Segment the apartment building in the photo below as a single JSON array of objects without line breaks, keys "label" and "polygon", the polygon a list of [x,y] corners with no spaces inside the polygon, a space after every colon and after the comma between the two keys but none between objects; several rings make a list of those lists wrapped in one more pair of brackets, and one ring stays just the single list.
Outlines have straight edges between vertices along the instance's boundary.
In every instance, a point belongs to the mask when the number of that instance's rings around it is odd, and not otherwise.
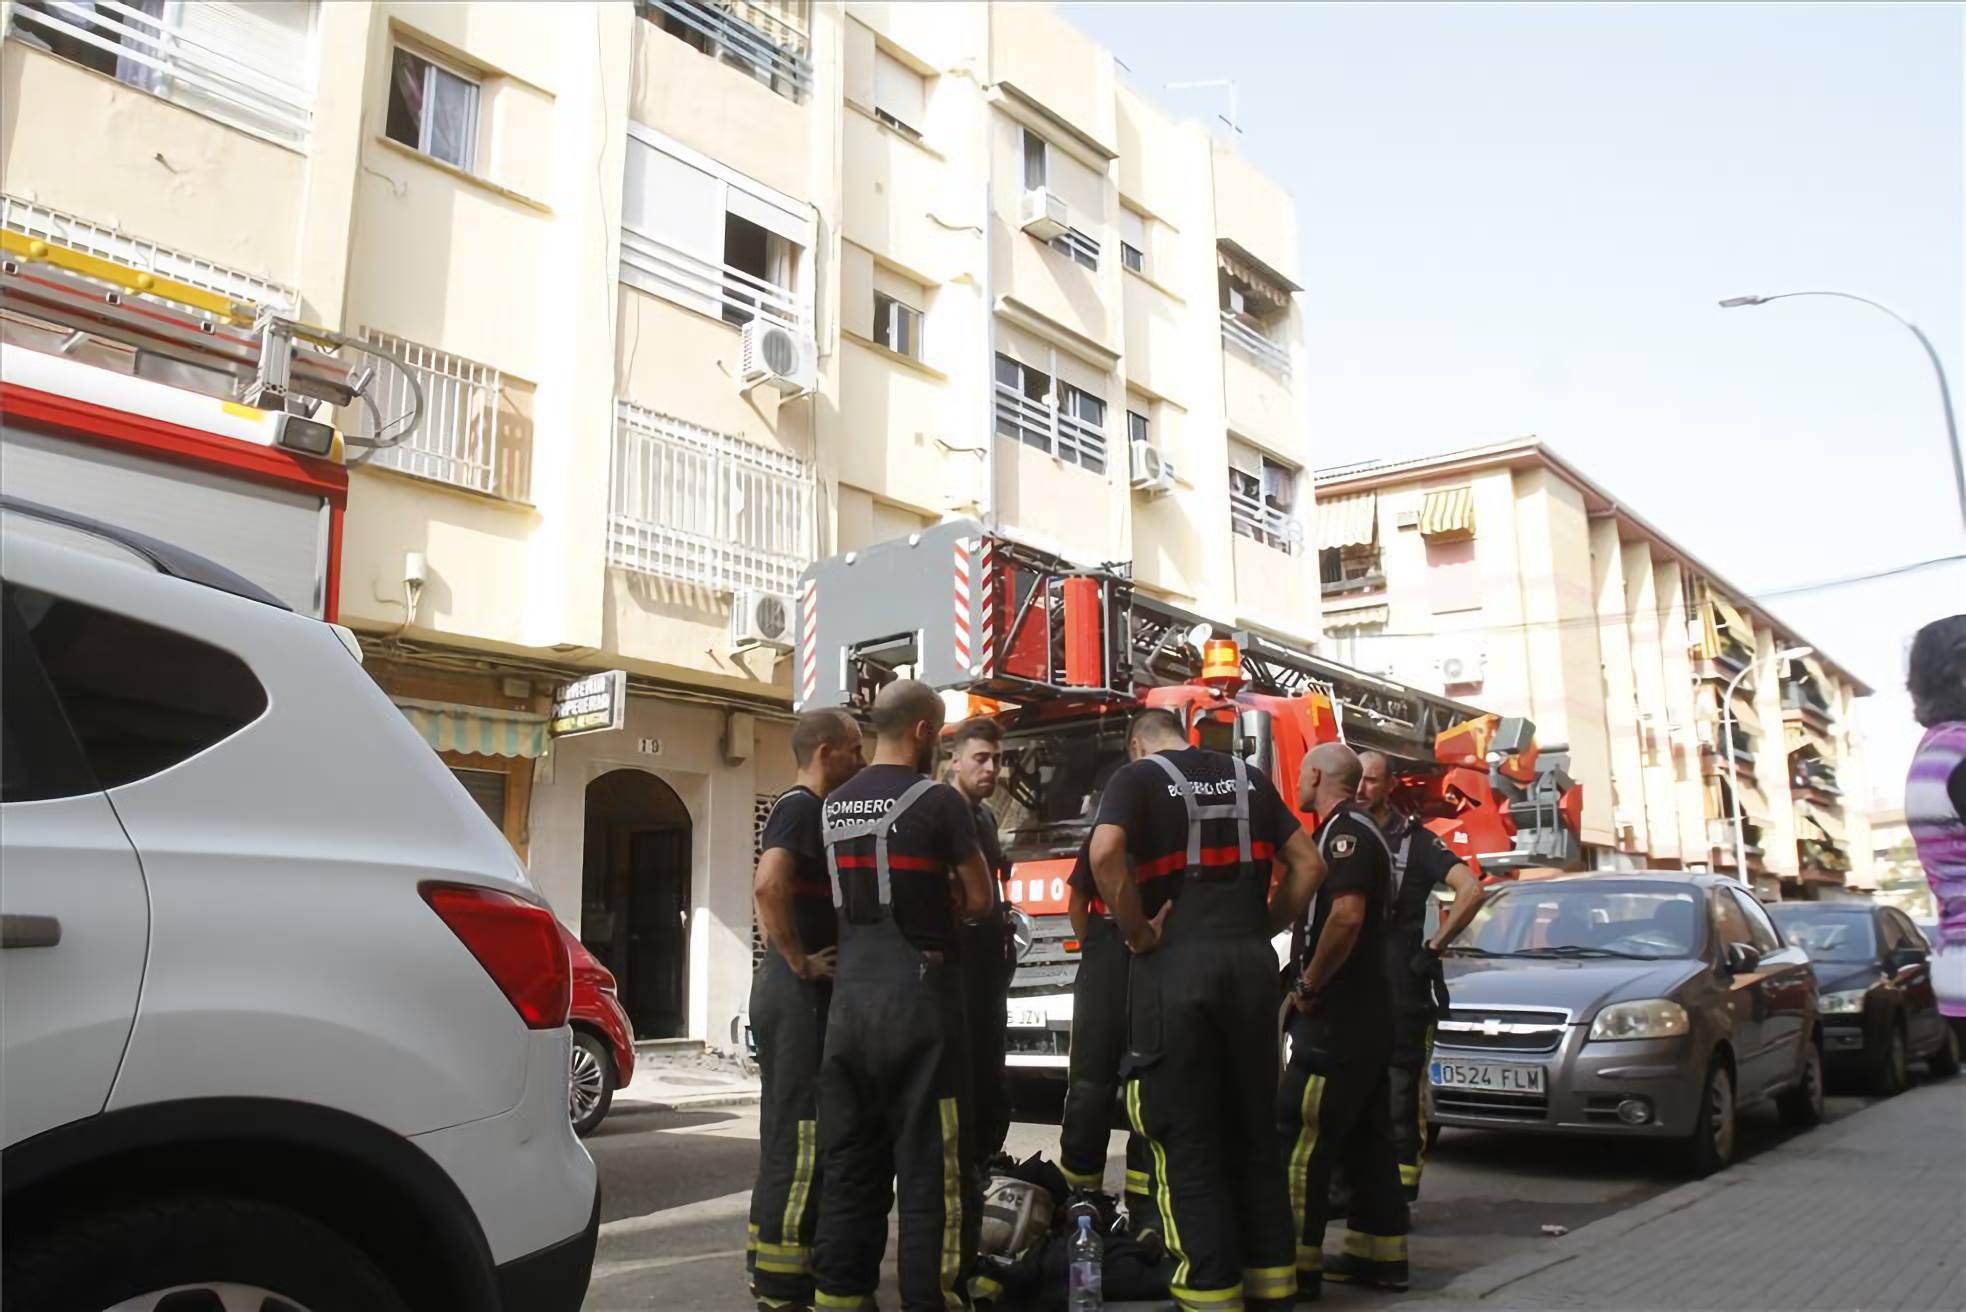
[{"label": "apartment building", "polygon": [[1535,439],[1525,439],[1420,459],[1324,469],[1315,474],[1326,655],[1499,712],[1534,719],[1541,744],[1566,746],[1573,776],[1584,785],[1583,840],[1594,868],[1739,870],[1734,819],[1738,805],[1748,877],[1766,897],[1835,899],[1871,887],[1865,768],[1853,707],[1871,689],[1820,650],[1793,661],[1776,657],[1809,641],[1632,512],[1627,505]]},{"label": "apartment building", "polygon": [[[420,426],[352,471],[339,618],[362,635],[367,667],[504,830],[560,913],[616,972],[639,1034],[725,1040],[746,996],[756,941],[749,892],[755,837],[769,800],[791,780],[786,614],[807,561],[962,515],[1086,561],[1132,561],[1140,587],[1216,616],[1306,639],[1317,632],[1294,206],[1231,148],[1123,84],[1112,57],[1041,4],[816,4],[801,0],[639,0],[635,3],[56,3],[0,2],[0,221],[360,336],[407,365],[423,397]],[[598,733],[555,734],[551,705],[576,679],[617,672],[592,686]],[[386,368],[383,405],[338,416],[348,432],[393,434],[413,388]]]}]

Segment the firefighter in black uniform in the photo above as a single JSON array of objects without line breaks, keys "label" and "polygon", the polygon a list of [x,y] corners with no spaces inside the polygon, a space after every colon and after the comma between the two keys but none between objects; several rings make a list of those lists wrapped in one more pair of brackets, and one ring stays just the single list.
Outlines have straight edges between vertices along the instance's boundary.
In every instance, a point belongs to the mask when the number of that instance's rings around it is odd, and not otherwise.
[{"label": "firefighter in black uniform", "polygon": [[755,974],[748,1007],[762,1081],[759,1171],[752,1195],[746,1259],[759,1308],[807,1307],[814,1299],[809,1255],[819,1203],[816,1120],[817,1084],[830,1001],[838,935],[822,836],[821,799],[863,768],[862,741],[858,725],[842,711],[829,709],[802,714],[790,735],[797,783],[776,800],[765,824],[753,886],[758,918],[767,942],[766,956]]},{"label": "firefighter in black uniform", "polygon": [[899,1195],[899,1287],[904,1310],[969,1306],[965,1282],[977,1245],[981,1213],[963,1162],[960,1106],[965,1089],[961,991],[956,960],[958,922],[990,908],[989,873],[978,847],[971,808],[954,789],[929,778],[944,715],[940,698],[923,683],[901,679],[880,690],[871,713],[879,742],[871,764],[824,801],[826,851],[840,923],[834,995],[820,1075],[819,1132],[826,1186],[812,1262],[819,1308],[873,1309],[890,1209]]},{"label": "firefighter in black uniform", "polygon": [[[1398,1154],[1401,1183],[1409,1203],[1417,1199],[1424,1164],[1428,1132],[1424,1091],[1437,1017],[1446,1005],[1446,990],[1441,971],[1441,953],[1473,918],[1486,896],[1478,878],[1433,832],[1392,805],[1393,778],[1387,757],[1369,750],[1360,754],[1362,772],[1357,798],[1386,837],[1392,852],[1394,889],[1391,932],[1388,936],[1387,967],[1392,984],[1395,1026],[1389,1081],[1391,1126]],[[1455,894],[1450,913],[1436,928],[1432,911],[1432,891],[1443,884]]]},{"label": "firefighter in black uniform", "polygon": [[1002,850],[997,820],[986,800],[994,795],[1001,754],[1002,729],[993,719],[981,717],[964,721],[951,733],[951,782],[972,808],[978,840],[991,876],[992,907],[982,916],[962,922],[960,947],[970,1078],[968,1121],[970,1128],[969,1160],[980,1180],[987,1163],[1002,1150],[1011,1117],[1005,1073],[1007,1002],[1014,966],[1004,889],[1010,871]]},{"label": "firefighter in black uniform", "polygon": [[[1277,1067],[1277,962],[1269,938],[1299,919],[1320,868],[1309,838],[1262,771],[1237,758],[1189,746],[1178,717],[1153,708],[1135,718],[1128,747],[1134,760],[1114,774],[1104,793],[1090,843],[1097,889],[1132,953],[1125,1096],[1131,1125],[1146,1141],[1153,1160],[1153,1184],[1166,1243],[1177,1262],[1169,1291],[1182,1309],[1287,1308],[1296,1294],[1288,1194],[1272,1123]],[[1280,860],[1286,870],[1272,897],[1273,868]]]},{"label": "firefighter in black uniform", "polygon": [[[1391,854],[1383,834],[1354,800],[1360,772],[1357,756],[1340,743],[1317,746],[1305,759],[1298,805],[1320,816],[1317,845],[1328,869],[1293,957],[1299,972],[1287,1024],[1290,1052],[1277,1102],[1278,1137],[1289,1169],[1291,1202],[1297,1221],[1297,1271],[1299,1298],[1317,1298],[1326,1277],[1391,1289],[1408,1288],[1407,1207],[1400,1185],[1391,1129],[1388,1078],[1393,1029],[1391,989],[1384,965],[1392,895]],[[1342,1163],[1351,1185],[1350,1213],[1341,1252],[1327,1261],[1322,1250],[1333,1168]]]}]

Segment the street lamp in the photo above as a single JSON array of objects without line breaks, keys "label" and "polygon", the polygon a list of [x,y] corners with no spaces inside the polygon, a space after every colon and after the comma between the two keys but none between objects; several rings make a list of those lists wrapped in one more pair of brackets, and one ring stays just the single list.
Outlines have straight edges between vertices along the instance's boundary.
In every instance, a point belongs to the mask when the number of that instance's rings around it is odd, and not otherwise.
[{"label": "street lamp", "polygon": [[[1734,722],[1731,710],[1731,700],[1739,684],[1756,666],[1751,659],[1728,683],[1722,697],[1723,730],[1732,805],[1732,818],[1737,878],[1744,886],[1749,885],[1745,854],[1744,814],[1738,781],[1738,767],[1735,755]],[[1773,667],[1814,654],[1812,646],[1800,645],[1775,651],[1769,659]]]},{"label": "street lamp", "polygon": [[1920,344],[1934,369],[1939,388],[1948,442],[1948,450],[1954,473],[1961,514],[1962,525],[1966,525],[1966,458],[1962,456],[1950,393],[1941,357],[1923,331],[1907,318],[1883,303],[1857,294],[1832,290],[1807,290],[1769,295],[1750,295],[1727,298],[1717,302],[1721,308],[1736,308],[1761,305],[1778,300],[1804,296],[1825,296],[1854,301],[1872,307],[1891,317],[1912,333]]}]

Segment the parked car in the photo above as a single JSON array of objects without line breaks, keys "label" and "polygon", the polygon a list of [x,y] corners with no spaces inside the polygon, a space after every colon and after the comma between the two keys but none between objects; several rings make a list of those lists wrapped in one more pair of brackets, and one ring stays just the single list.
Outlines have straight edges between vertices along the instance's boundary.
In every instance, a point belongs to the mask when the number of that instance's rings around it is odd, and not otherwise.
[{"label": "parked car", "polygon": [[615,1091],[632,1079],[636,1059],[631,1024],[618,998],[616,978],[571,931],[561,924],[560,933],[570,957],[572,976],[570,1067],[568,1111],[575,1132],[583,1137],[598,1127],[608,1114]]},{"label": "parked car", "polygon": [[1930,945],[1909,918],[1895,908],[1867,904],[1786,902],[1769,907],[1770,916],[1788,943],[1808,953],[1819,984],[1825,1057],[1831,1077],[1858,1077],[1880,1096],[1892,1096],[1908,1087],[1910,1061],[1926,1060],[1934,1074],[1951,1075],[1960,1068],[1958,1040],[1938,1008],[1932,980]]},{"label": "parked car", "polygon": [[1816,984],[1805,953],[1783,942],[1760,904],[1738,883],[1716,875],[1647,873],[1585,876],[1500,886],[1447,957],[1451,1014],[1440,1021],[1429,1073],[1435,1121],[1444,1125],[1509,1131],[1644,1138],[1675,1146],[1694,1175],[1724,1167],[1734,1157],[1738,1109],[1773,1097],[1789,1122],[1811,1126],[1823,1116],[1822,1056]]},{"label": "parked car", "polygon": [[363,670],[352,634],[295,614],[237,575],[151,539],[0,498],[0,1057],[0,1280],[8,1308],[294,1307],[316,1312],[404,1312],[412,1308],[572,1312],[585,1296],[599,1223],[595,1168],[567,1118],[569,957],[548,910],[500,834]]}]

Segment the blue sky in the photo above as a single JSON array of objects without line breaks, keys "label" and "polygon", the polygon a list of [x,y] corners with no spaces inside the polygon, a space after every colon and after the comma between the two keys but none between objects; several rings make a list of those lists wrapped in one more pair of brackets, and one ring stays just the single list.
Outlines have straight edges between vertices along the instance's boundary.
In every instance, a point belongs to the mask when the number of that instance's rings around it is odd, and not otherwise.
[{"label": "blue sky", "polygon": [[[1139,4],[1108,0],[1059,6],[1128,65],[1135,84],[1175,110],[1208,118],[1227,109],[1226,92],[1162,90],[1167,82],[1232,77],[1239,85],[1242,151],[1296,196],[1302,228],[1316,464],[1399,457],[1535,433],[1733,583],[1757,594],[1965,551],[1932,371],[1908,333],[1868,308],[1820,298],[1722,312],[1715,300],[1738,293],[1829,287],[1869,294],[1917,320],[1937,342],[1962,404],[1962,82],[1966,29],[1956,5],[1439,5]],[[1916,732],[1902,690],[1903,645],[1922,622],[1966,608],[1966,563],[1883,582],[1777,598],[1771,609],[1879,690],[1862,715],[1878,794],[1898,800]]]}]

